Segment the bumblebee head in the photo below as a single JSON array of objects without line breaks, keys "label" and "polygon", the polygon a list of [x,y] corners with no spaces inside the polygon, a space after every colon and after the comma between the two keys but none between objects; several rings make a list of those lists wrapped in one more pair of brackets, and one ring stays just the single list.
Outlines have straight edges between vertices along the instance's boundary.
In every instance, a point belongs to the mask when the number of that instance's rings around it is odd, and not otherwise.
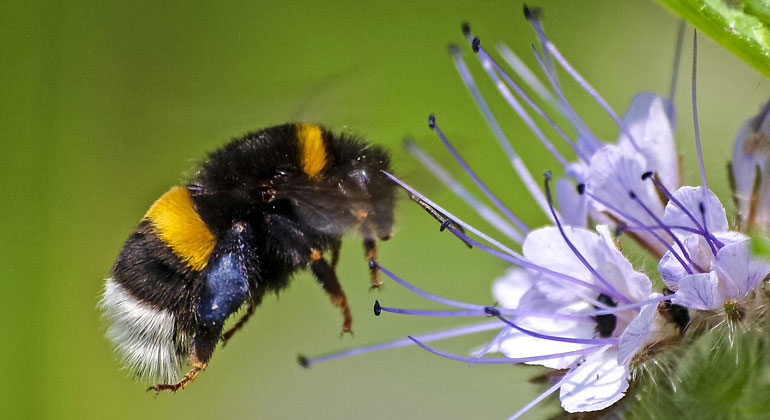
[{"label": "bumblebee head", "polygon": [[395,197],[395,184],[384,175],[383,171],[390,171],[390,159],[388,153],[379,147],[371,146],[364,149],[352,162],[350,167],[343,177],[347,185],[357,190],[357,194],[367,197],[369,207],[366,219],[372,224],[380,240],[388,240],[392,234],[393,217]]}]

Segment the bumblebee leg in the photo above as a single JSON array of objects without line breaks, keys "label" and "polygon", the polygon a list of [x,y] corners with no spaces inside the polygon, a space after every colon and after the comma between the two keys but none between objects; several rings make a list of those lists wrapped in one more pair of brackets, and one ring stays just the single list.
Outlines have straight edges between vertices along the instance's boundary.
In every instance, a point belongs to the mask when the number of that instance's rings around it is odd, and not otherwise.
[{"label": "bumblebee leg", "polygon": [[248,304],[246,313],[227,331],[221,335],[220,341],[222,342],[222,346],[224,347],[236,332],[240,330],[255,312],[256,304]]},{"label": "bumblebee leg", "polygon": [[191,360],[190,365],[192,366],[191,370],[187,372],[181,380],[175,384],[157,384],[147,389],[147,391],[153,390],[157,393],[164,391],[169,391],[173,393],[183,389],[197,378],[200,372],[206,369],[207,363],[198,361],[192,362]]},{"label": "bumblebee leg", "polygon": [[321,251],[317,249],[311,249],[310,263],[311,269],[316,278],[329,296],[333,304],[341,309],[343,317],[343,322],[342,333],[351,332],[352,317],[346,297],[338,281],[336,274],[323,257]]},{"label": "bumblebee leg", "polygon": [[340,251],[342,243],[341,238],[337,238],[332,242],[330,246],[331,254],[331,268],[336,274],[336,269],[339,259]]}]

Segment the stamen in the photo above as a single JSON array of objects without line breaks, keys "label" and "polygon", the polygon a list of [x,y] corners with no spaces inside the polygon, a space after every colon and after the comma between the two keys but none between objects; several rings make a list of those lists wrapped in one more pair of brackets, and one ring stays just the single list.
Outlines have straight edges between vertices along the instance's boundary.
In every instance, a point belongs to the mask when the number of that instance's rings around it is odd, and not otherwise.
[{"label": "stamen", "polygon": [[458,218],[410,186],[393,175],[385,171],[380,171],[385,175],[405,190],[426,203],[464,229],[475,234],[489,243],[508,254],[519,258],[523,258],[521,255],[499,242]]},{"label": "stamen", "polygon": [[[478,316],[487,317],[491,315],[486,309],[490,306],[474,305],[483,309],[467,310],[417,310],[387,307],[382,305],[376,300],[374,308],[375,315],[379,316],[382,312],[386,312],[407,315],[437,317],[467,317]],[[580,321],[590,321],[592,314],[585,314],[581,313],[573,314],[523,310],[520,309],[498,308],[500,314],[511,316],[541,318],[558,319]]]},{"label": "stamen", "polygon": [[[577,147],[561,129],[533,102],[505,72],[491,56],[477,43],[475,43],[475,49],[484,69],[495,85],[503,97],[541,142],[562,165],[566,167],[568,164],[567,160],[562,156],[536,124],[516,99],[506,85],[506,83],[540,116],[546,120],[554,129],[576,153],[583,160],[587,162],[588,160]],[[454,53],[455,60],[463,60],[457,48]],[[473,38],[474,42],[478,41],[478,38]],[[505,79],[505,84],[501,79]]]},{"label": "stamen", "polygon": [[572,123],[574,128],[579,134],[579,139],[582,137],[590,143],[590,150],[595,151],[602,147],[601,143],[596,137],[590,129],[580,117],[577,112],[565,96],[556,78],[556,74],[549,71],[534,44],[529,44],[541,69],[562,103],[562,108],[568,120]]},{"label": "stamen", "polygon": [[651,171],[649,171],[642,175],[642,180],[650,179],[656,188],[675,205],[684,212],[687,217],[694,223],[697,229],[694,229],[681,226],[671,226],[672,229],[683,230],[701,235],[708,240],[715,241],[720,247],[723,246],[719,240],[707,231],[705,231],[702,225],[686,206],[685,206],[655,177]]},{"label": "stamen", "polygon": [[550,191],[549,182],[551,178],[551,173],[549,171],[544,174],[545,176],[544,186],[549,206],[558,229],[565,242],[573,253],[592,275],[601,282],[604,286],[608,288],[611,293],[608,294],[625,303],[630,303],[630,301],[592,267],[570,240],[567,236],[554,210],[552,196]]},{"label": "stamen", "polygon": [[462,59],[454,59],[455,66],[462,80],[468,89],[487,123],[491,129],[496,139],[503,149],[517,174],[533,197],[543,210],[545,214],[548,214],[543,195],[523,161],[518,155],[497,121],[491,111],[488,105],[479,91],[474,79],[465,63]]},{"label": "stamen", "polygon": [[[699,210],[701,214],[703,222],[703,227],[704,231],[708,234],[708,236],[713,236],[709,233],[707,224],[705,207],[703,203],[704,202],[699,202]],[[717,251],[717,250],[715,246],[712,242],[713,241],[708,240],[709,238],[707,237],[706,240],[714,256],[715,255],[716,257]]]},{"label": "stamen", "polygon": [[[602,199],[590,192],[586,190],[584,184],[578,184],[578,194],[585,194],[595,201],[601,204],[617,214],[636,224],[638,226],[625,226],[624,230],[631,230],[635,228],[645,228],[649,227],[639,220],[625,213],[607,201]],[[666,240],[653,230],[649,229],[645,229],[652,237],[658,241],[669,251],[670,251],[683,267],[686,267],[687,265]]]},{"label": "stamen", "polygon": [[465,362],[470,362],[482,364],[512,364],[523,363],[554,359],[572,356],[578,356],[591,353],[599,349],[604,346],[593,346],[578,350],[568,352],[558,353],[522,358],[487,358],[477,359],[473,357],[461,356],[442,351],[429,346],[419,339],[415,337],[409,336],[409,339],[422,348],[434,354],[454,360]]},{"label": "stamen", "polygon": [[[313,358],[308,358],[302,355],[298,355],[298,361],[301,366],[307,368],[312,365],[340,358],[361,354],[394,348],[409,346],[416,344],[411,338],[405,338],[361,347]],[[506,326],[498,320],[484,322],[467,325],[416,336],[421,342],[429,342],[497,329]]]},{"label": "stamen", "polygon": [[628,137],[630,142],[637,151],[641,150],[626,126],[602,96],[574,69],[550,40],[546,36],[541,26],[537,20],[527,16],[528,20],[538,34],[544,47],[569,74],[577,83],[593,97],[615,122],[623,133]]},{"label": "stamen", "polygon": [[[664,225],[663,221],[655,215],[633,191],[629,191],[629,197],[634,201],[651,217],[668,233],[680,249],[684,257],[689,263],[693,267],[700,272],[705,272],[702,268],[690,258],[689,254],[686,249],[686,248],[668,226]],[[682,265],[689,274],[693,274],[692,270],[686,265]],[[673,254],[679,259],[677,254]]]},{"label": "stamen", "polygon": [[492,255],[521,267],[530,269],[552,277],[556,280],[566,281],[598,292],[608,294],[610,292],[594,284],[586,282],[577,278],[537,265],[527,260],[522,257],[518,258],[504,254],[474,240],[458,230],[450,226],[448,229],[456,236],[465,241]]},{"label": "stamen", "polygon": [[507,327],[500,330],[493,339],[489,341],[481,351],[475,356],[475,360],[469,363],[467,367],[471,367],[476,361],[481,359],[490,351],[492,347],[496,345],[503,336],[509,332],[510,332],[511,328]]},{"label": "stamen", "polygon": [[692,104],[694,128],[695,138],[700,170],[703,192],[703,201],[706,201],[708,189],[707,185],[705,169],[700,138],[698,119],[697,108],[696,85],[697,77],[696,79],[697,59],[697,30],[694,30],[693,35],[693,51],[692,74]]},{"label": "stamen", "polygon": [[613,345],[618,343],[620,339],[614,338],[595,338],[589,339],[565,337],[554,336],[540,333],[521,327],[512,321],[504,317],[497,308],[487,307],[487,310],[489,314],[496,317],[511,327],[527,335],[537,338],[552,341],[577,344],[598,345]]},{"label": "stamen", "polygon": [[429,117],[429,127],[436,132],[439,138],[455,159],[474,182],[482,191],[506,217],[524,232],[529,232],[529,228],[493,194],[461,157],[445,136],[436,123],[435,115],[431,114]]},{"label": "stamen", "polygon": [[569,164],[558,152],[514,97],[506,86],[501,80],[501,77],[528,105],[532,109],[551,126],[584,162],[589,162],[590,158],[584,154],[549,116],[543,112],[541,108],[534,103],[529,97],[482,47],[478,45],[478,50],[477,55],[482,63],[483,67],[501,94],[530,129],[565,168]]},{"label": "stamen", "polygon": [[491,248],[471,238],[463,232],[450,225],[447,229],[467,244],[476,244],[479,248],[492,255],[514,264],[546,274],[556,279],[573,283],[601,293],[609,294],[609,292],[596,285],[584,281],[537,265],[527,260],[520,254],[514,251],[458,218],[420,193],[416,190],[393,175],[385,171],[380,171],[385,175],[404,189],[415,196],[419,198],[449,218],[455,223],[466,230],[475,234],[502,251],[501,252]]},{"label": "stamen", "polygon": [[552,95],[541,81],[517,55],[506,45],[502,43],[497,43],[496,46],[498,52],[506,63],[512,68],[514,72],[520,76],[528,86],[532,88],[539,97],[560,113],[564,115],[561,103]]},{"label": "stamen", "polygon": [[422,149],[409,138],[404,141],[405,148],[435,176],[444,184],[478,213],[483,218],[502,233],[515,242],[519,244],[523,243],[524,237],[515,227],[511,225],[505,220],[501,216],[478,199],[461,184],[454,179],[448,171],[447,171]]}]

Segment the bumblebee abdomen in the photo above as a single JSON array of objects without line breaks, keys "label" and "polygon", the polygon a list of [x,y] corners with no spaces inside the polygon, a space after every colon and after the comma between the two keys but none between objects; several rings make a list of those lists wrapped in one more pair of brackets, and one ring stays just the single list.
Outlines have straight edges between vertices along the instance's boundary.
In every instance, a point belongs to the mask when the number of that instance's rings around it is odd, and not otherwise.
[{"label": "bumblebee abdomen", "polygon": [[215,236],[200,218],[186,189],[182,187],[174,187],[155,202],[124,245],[112,270],[112,277],[108,279],[102,301],[106,316],[111,322],[108,334],[125,365],[135,376],[161,382],[173,381],[189,352],[190,339],[194,331],[192,303],[201,273],[205,269],[215,244]]}]

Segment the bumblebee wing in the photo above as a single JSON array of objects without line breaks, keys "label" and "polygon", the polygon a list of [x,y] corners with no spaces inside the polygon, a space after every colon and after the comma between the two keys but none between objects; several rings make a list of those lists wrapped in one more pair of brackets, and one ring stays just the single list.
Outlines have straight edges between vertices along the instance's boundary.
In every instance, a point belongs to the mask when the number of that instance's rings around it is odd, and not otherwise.
[{"label": "bumblebee wing", "polygon": [[282,192],[279,198],[291,201],[294,215],[302,224],[325,234],[342,235],[346,227],[357,225],[371,210],[371,198],[364,194],[350,194],[331,186],[322,185],[313,187],[297,188]]}]

